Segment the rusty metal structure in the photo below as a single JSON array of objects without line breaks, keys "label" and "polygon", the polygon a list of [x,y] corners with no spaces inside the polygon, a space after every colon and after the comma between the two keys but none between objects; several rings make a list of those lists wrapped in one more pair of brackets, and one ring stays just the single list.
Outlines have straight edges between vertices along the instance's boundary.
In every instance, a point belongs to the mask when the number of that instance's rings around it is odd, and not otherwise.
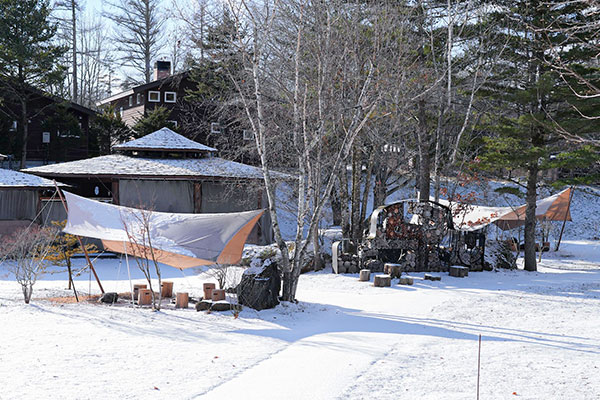
[{"label": "rusty metal structure", "polygon": [[368,269],[374,272],[383,271],[386,263],[393,264],[402,272],[433,272],[447,271],[450,265],[463,265],[474,271],[484,269],[485,234],[483,231],[467,232],[456,230],[453,224],[451,210],[446,206],[433,201],[404,200],[377,208],[370,217],[368,229],[364,238],[357,243],[348,239],[334,243],[332,255],[334,273],[355,273],[362,269]]}]

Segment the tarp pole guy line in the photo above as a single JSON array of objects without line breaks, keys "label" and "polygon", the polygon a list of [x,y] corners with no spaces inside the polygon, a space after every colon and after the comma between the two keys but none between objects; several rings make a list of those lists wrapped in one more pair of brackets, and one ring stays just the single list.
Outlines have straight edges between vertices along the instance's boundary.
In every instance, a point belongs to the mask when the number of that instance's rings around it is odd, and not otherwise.
[{"label": "tarp pole guy line", "polygon": [[[80,236],[75,235],[84,253],[87,262],[90,267],[91,271],[92,271],[100,289],[102,294],[106,293],[105,292],[100,281],[95,269],[90,259],[86,248],[81,240]],[[54,184],[59,195],[61,201],[68,215],[68,209],[67,205],[59,188],[55,180],[53,180]]]},{"label": "tarp pole guy line", "polygon": [[565,215],[561,229],[557,244],[555,250],[556,251],[558,251],[560,245],[564,230],[567,219],[567,216],[569,212],[572,199],[574,192],[574,186],[569,187],[571,190],[566,211],[565,210]]}]

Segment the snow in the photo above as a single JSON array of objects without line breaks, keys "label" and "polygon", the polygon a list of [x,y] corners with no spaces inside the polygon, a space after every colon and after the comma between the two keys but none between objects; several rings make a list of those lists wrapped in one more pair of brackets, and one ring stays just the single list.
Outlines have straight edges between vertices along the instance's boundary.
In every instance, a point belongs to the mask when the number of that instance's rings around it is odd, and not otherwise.
[{"label": "snow", "polygon": [[[55,188],[53,181],[33,175],[12,170],[0,168],[0,188]],[[59,184],[59,186],[66,186],[63,184]]]},{"label": "snow", "polygon": [[[161,159],[141,158],[122,155],[108,155],[94,158],[30,168],[23,171],[35,174],[55,176],[98,176],[171,177],[175,176],[186,177],[222,177],[229,178],[262,179],[264,174],[260,168],[216,157],[210,157],[194,159]],[[289,175],[272,171],[273,179],[294,179]]]},{"label": "snow", "polygon": [[[65,273],[49,274],[35,285],[33,305],[23,305],[18,286],[0,265],[0,321],[3,331],[0,343],[0,377],[3,399],[34,398],[57,399],[84,398],[171,398],[324,399],[455,399],[474,398],[476,393],[478,337],[482,334],[480,398],[569,399],[597,399],[600,395],[600,313],[600,242],[581,240],[563,242],[560,252],[545,254],[538,272],[510,271],[470,273],[468,278],[453,278],[444,273],[440,282],[421,280],[423,274],[415,273],[415,285],[377,288],[366,282],[358,282],[358,275],[335,275],[327,271],[302,275],[298,287],[299,304],[284,303],[274,309],[258,312],[245,308],[236,319],[232,312],[208,313],[166,307],[161,313],[133,307],[92,304],[54,304],[43,298],[67,294]],[[126,291],[129,287],[125,259],[99,259],[95,263],[107,291]],[[192,298],[201,295],[202,283],[213,279],[201,269],[181,271],[164,266],[164,278],[174,282],[174,291],[189,291]],[[86,271],[74,281],[79,291],[98,290]],[[130,263],[133,283],[142,283],[142,274]],[[75,259],[77,269],[85,262]]]},{"label": "snow", "polygon": [[175,150],[216,152],[217,149],[204,145],[189,139],[175,132],[168,128],[165,127],[152,133],[131,141],[113,146],[113,150]]}]

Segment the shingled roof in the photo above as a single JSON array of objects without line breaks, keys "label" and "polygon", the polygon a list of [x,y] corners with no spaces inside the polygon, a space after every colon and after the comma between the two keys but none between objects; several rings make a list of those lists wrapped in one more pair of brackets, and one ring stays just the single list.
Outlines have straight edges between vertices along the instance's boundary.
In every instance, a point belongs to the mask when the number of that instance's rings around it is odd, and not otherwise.
[{"label": "shingled roof", "polygon": [[190,152],[216,152],[217,149],[204,145],[189,139],[175,132],[168,128],[164,128],[142,137],[128,142],[113,146],[113,150],[126,151],[167,151]]},{"label": "shingled roof", "polygon": [[[55,186],[51,180],[29,174],[7,169],[0,169],[0,189],[5,188],[54,188]],[[64,186],[66,185],[58,183],[59,186]]]}]

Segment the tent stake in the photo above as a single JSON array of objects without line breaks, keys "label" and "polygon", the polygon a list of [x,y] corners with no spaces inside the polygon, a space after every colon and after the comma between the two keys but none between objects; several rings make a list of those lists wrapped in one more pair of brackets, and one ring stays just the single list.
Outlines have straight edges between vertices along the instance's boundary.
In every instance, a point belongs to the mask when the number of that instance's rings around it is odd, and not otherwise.
[{"label": "tent stake", "polygon": [[[105,292],[100,281],[98,276],[89,257],[87,250],[83,243],[79,235],[73,235],[78,239],[79,244],[83,251],[87,262],[90,268],[94,275],[102,294],[106,293]],[[53,180],[61,201],[68,215],[68,208],[66,203],[59,188],[58,188],[57,184],[55,180]]]},{"label": "tent stake", "polygon": [[561,241],[564,230],[566,224],[567,218],[570,208],[571,201],[574,193],[574,186],[569,187],[571,190],[568,203],[567,210],[565,213],[565,215],[561,229],[558,241],[556,246],[555,251],[558,251]]}]

